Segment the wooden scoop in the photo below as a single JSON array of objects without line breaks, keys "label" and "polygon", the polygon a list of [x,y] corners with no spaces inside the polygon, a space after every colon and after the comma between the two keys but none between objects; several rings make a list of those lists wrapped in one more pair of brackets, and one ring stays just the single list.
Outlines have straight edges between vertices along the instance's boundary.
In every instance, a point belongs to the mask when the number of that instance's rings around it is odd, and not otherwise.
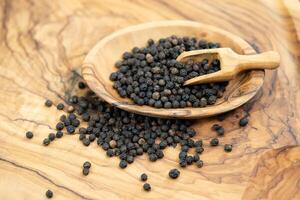
[{"label": "wooden scoop", "polygon": [[191,85],[216,82],[228,81],[234,78],[239,72],[247,70],[260,69],[275,69],[279,66],[280,62],[280,57],[278,53],[274,51],[270,51],[259,54],[251,55],[240,55],[236,53],[230,48],[218,48],[216,49],[211,49],[197,50],[184,52],[177,57],[177,61],[181,62],[185,62],[191,59],[195,61],[201,61],[205,58],[209,60],[216,59],[220,59],[220,64],[221,70],[214,73],[209,74],[196,77],[185,81],[184,85]]}]

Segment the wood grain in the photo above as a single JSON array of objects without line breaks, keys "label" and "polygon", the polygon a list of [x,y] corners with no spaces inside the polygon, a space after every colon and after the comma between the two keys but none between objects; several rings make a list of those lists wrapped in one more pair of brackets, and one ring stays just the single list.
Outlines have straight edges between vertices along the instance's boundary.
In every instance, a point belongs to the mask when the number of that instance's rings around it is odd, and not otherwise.
[{"label": "wood grain", "polygon": [[[193,0],[155,1],[91,0],[85,1],[75,0],[53,1],[33,0],[29,1],[17,0],[1,0],[0,5],[1,9],[0,16],[0,84],[0,199],[43,199],[48,188],[54,192],[54,199],[229,199],[269,199],[282,193],[281,189],[299,196],[296,185],[299,169],[291,164],[293,160],[298,160],[298,147],[290,153],[279,153],[275,149],[293,145],[299,145],[300,137],[300,81],[299,2],[295,0],[239,0]],[[278,71],[266,73],[265,81],[261,91],[253,100],[242,107],[228,114],[225,121],[221,122],[226,131],[226,135],[220,139],[221,144],[233,143],[232,153],[225,153],[221,146],[214,148],[206,148],[202,158],[206,165],[201,169],[191,167],[181,170],[181,177],[176,181],[168,179],[167,174],[170,169],[177,167],[177,159],[178,149],[167,149],[166,158],[156,163],[149,163],[145,156],[140,158],[125,170],[119,170],[117,159],[108,159],[102,150],[94,144],[87,148],[82,146],[75,136],[67,136],[45,148],[41,145],[42,141],[53,129],[61,111],[43,106],[46,98],[52,99],[56,104],[65,100],[71,93],[77,93],[75,83],[80,78],[79,71],[83,59],[96,42],[112,32],[121,28],[141,23],[166,19],[186,19],[214,25],[240,36],[261,52],[274,49],[280,53],[282,62]],[[197,137],[204,139],[206,147],[210,138],[216,135],[210,131],[211,125],[217,122],[217,117],[198,120],[195,127],[198,132]],[[149,193],[142,192],[142,184],[137,177],[144,172],[148,173],[153,190]],[[81,164],[88,159],[93,165],[89,176],[85,177],[81,174]],[[245,115],[250,115],[250,124],[244,128],[238,128],[238,118]],[[26,130],[32,130],[35,137],[31,140],[24,139]],[[279,185],[275,187],[267,186],[273,180]],[[267,176],[270,168],[275,176]],[[289,195],[284,195],[283,199],[294,199]],[[248,189],[255,185],[255,190]],[[280,160],[283,164],[274,163]]]},{"label": "wood grain", "polygon": [[171,20],[147,23],[126,28],[113,33],[98,42],[89,52],[82,65],[82,75],[91,89],[107,102],[115,106],[127,111],[150,116],[169,118],[201,118],[220,114],[234,109],[250,100],[259,90],[263,84],[264,76],[264,70],[258,70],[248,71],[229,82],[222,98],[218,99],[216,104],[202,108],[201,107],[195,108],[191,107],[166,109],[162,108],[157,108],[145,105],[141,106],[134,104],[134,102],[128,98],[122,98],[113,87],[113,83],[109,78],[111,73],[117,71],[115,64],[120,59],[123,52],[129,51],[134,47],[142,47],[149,38],[156,40],[171,36],[172,34],[183,37],[184,36],[194,37],[199,40],[204,39],[208,41],[219,42],[222,46],[229,47],[241,54],[255,54],[255,50],[246,42],[237,36],[212,26],[185,20]]}]

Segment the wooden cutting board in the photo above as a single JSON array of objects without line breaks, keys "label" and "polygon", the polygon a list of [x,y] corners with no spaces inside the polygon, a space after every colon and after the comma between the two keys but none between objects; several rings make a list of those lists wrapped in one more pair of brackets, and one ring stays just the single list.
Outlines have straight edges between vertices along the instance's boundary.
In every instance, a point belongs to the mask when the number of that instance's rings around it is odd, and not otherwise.
[{"label": "wooden cutting board", "polygon": [[[54,199],[210,199],[224,199],[228,200],[245,199],[300,199],[300,147],[298,147],[300,139],[300,41],[300,2],[296,0],[197,0],[133,1],[113,0],[65,0],[61,1],[31,0],[1,0],[0,5],[1,9],[0,46],[0,199],[6,200],[23,199],[45,199],[45,191],[50,188],[54,193]],[[53,131],[57,120],[62,111],[58,111],[54,108],[45,108],[44,103],[46,98],[52,99],[57,104],[76,91],[74,83],[80,79],[80,65],[87,52],[97,41],[113,31],[133,24],[164,19],[187,19],[215,25],[239,35],[250,43],[259,51],[276,50],[281,54],[282,63],[278,71],[266,73],[265,83],[262,90],[251,102],[229,114],[222,123],[226,131],[226,135],[220,139],[221,144],[232,143],[234,147],[232,153],[225,153],[221,146],[214,148],[206,148],[202,158],[206,165],[200,169],[193,166],[181,170],[181,177],[177,180],[169,180],[167,171],[178,166],[177,161],[178,149],[167,149],[165,158],[155,163],[150,163],[145,156],[138,158],[135,162],[124,170],[118,168],[118,159],[106,157],[104,151],[95,144],[85,147],[79,142],[77,136],[66,136],[46,147],[41,145],[43,138]],[[215,117],[198,121],[195,126],[198,133],[197,138],[203,138],[206,146],[215,133],[210,130],[211,125],[219,121]],[[147,193],[143,191],[139,177],[142,172],[149,174],[149,182],[152,186],[152,191]],[[87,160],[92,162],[91,173],[86,177],[81,174],[82,163]],[[250,124],[244,128],[238,127],[238,119],[245,115],[250,115]],[[34,132],[34,137],[31,141],[25,138],[25,133],[28,129]]]}]

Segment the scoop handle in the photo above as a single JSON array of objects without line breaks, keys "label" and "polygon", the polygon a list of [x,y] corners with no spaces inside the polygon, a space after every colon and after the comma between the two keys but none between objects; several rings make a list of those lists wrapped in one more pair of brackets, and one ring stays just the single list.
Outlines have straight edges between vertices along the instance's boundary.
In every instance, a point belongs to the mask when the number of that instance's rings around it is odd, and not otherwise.
[{"label": "scoop handle", "polygon": [[277,52],[273,51],[270,51],[262,53],[253,55],[239,55],[237,59],[238,59],[238,63],[237,66],[239,70],[240,71],[256,69],[275,69],[279,67],[280,63],[280,56]]}]

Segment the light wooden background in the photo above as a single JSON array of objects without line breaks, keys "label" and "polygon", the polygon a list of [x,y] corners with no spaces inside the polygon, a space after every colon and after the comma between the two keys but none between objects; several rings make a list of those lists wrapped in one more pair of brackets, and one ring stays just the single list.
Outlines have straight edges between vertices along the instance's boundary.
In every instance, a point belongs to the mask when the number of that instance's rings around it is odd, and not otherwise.
[{"label": "light wooden background", "polygon": [[[300,2],[296,0],[168,0],[133,0],[129,1],[117,0],[0,0],[0,166],[0,200],[25,199],[45,199],[45,191],[50,188],[54,193],[54,199],[214,199],[236,200],[241,199],[300,199],[300,147],[298,147],[300,139],[300,41]],[[53,131],[61,111],[43,106],[45,99],[50,98],[56,103],[63,100],[74,91],[74,84],[80,77],[78,76],[80,64],[88,51],[97,41],[113,31],[130,25],[148,21],[164,20],[162,19],[187,19],[215,25],[232,32],[245,39],[260,51],[275,49],[282,55],[282,64],[277,72],[267,72],[263,89],[251,102],[230,114],[222,124],[226,130],[226,136],[220,139],[222,143],[234,143],[233,153],[225,153],[221,147],[206,148],[203,157],[206,166],[200,170],[193,166],[183,170],[178,180],[171,180],[166,176],[169,170],[177,166],[178,149],[168,149],[164,159],[155,163],[149,163],[146,157],[138,158],[135,163],[124,170],[118,169],[118,160],[106,158],[104,152],[95,144],[85,147],[79,142],[76,136],[66,136],[47,147],[41,145],[43,138]],[[211,125],[216,122],[216,117],[200,121],[195,125],[199,137],[205,139],[206,146],[211,137],[216,135],[210,131]],[[144,172],[148,173],[153,190],[147,194],[142,190],[142,184],[137,177]],[[81,165],[86,160],[92,161],[92,166],[90,176],[84,177],[81,172]],[[238,128],[237,119],[246,114],[250,114],[250,124],[244,128]],[[32,130],[35,134],[32,140],[25,139],[26,130]]]}]

